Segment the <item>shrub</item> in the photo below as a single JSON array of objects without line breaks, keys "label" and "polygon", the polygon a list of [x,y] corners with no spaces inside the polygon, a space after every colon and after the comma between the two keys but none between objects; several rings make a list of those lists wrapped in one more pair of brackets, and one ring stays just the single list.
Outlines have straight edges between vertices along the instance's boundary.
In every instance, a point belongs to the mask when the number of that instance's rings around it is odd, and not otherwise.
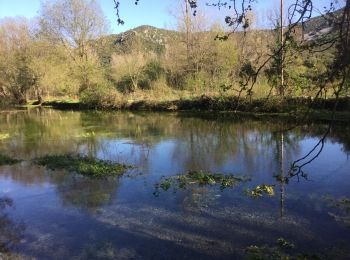
[{"label": "shrub", "polygon": [[91,108],[120,108],[122,105],[122,100],[120,94],[108,83],[103,83],[101,84],[94,84],[90,86],[80,94],[80,100],[83,105],[88,107]]},{"label": "shrub", "polygon": [[164,69],[158,61],[152,61],[150,62],[144,66],[143,73],[144,77],[149,80],[151,81],[155,81],[159,79],[163,74],[164,76],[165,71]]},{"label": "shrub", "polygon": [[[135,82],[137,79],[137,84],[136,82],[137,87],[143,90],[147,90],[151,88],[152,83],[158,80],[164,74],[164,70],[158,61],[152,61],[148,63],[142,68],[141,74],[136,78],[134,80]],[[116,85],[118,90],[124,93],[130,93],[135,91],[135,83],[134,85],[133,79],[131,75],[125,75],[121,77],[121,78],[117,83]]]},{"label": "shrub", "polygon": [[116,84],[118,90],[124,93],[129,93],[135,91],[132,79],[130,76],[126,75],[122,77]]}]

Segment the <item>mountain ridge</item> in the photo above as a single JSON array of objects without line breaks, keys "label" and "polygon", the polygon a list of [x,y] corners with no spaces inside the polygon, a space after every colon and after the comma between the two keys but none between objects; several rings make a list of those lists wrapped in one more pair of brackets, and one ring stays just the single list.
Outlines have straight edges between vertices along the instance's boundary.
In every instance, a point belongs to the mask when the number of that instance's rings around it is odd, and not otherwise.
[{"label": "mountain ridge", "polygon": [[[166,49],[166,45],[179,41],[184,37],[184,32],[169,29],[159,28],[149,25],[141,25],[117,34],[110,34],[102,37],[96,41],[97,46],[99,46],[99,55],[103,58],[104,62],[110,62],[112,53],[122,54],[131,52],[135,46],[135,42],[139,41],[144,50],[160,54]],[[304,26],[304,38],[307,40],[312,40],[321,35],[327,33],[332,30],[332,25],[329,24],[327,20],[327,16],[316,16],[307,21]],[[257,31],[264,32],[272,31],[274,29],[257,29]],[[342,9],[340,9],[330,14],[338,16]]]}]

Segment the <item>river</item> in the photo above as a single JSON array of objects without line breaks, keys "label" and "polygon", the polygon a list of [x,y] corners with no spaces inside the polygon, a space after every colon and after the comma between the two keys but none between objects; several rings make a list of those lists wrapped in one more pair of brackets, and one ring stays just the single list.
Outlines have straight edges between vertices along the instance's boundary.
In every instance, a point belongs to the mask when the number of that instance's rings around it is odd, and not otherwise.
[{"label": "river", "polygon": [[[350,198],[350,125],[336,125],[331,131],[319,156],[302,169],[305,174],[288,178],[288,182],[280,179],[288,175],[292,162],[306,155],[318,141],[328,125],[312,123],[295,126],[277,119],[260,121],[237,117],[215,119],[216,115],[197,115],[180,113],[126,112],[76,112],[47,109],[33,109],[0,112],[0,153],[21,159],[19,164],[0,166],[0,252],[21,258],[56,259],[237,259],[247,257],[247,248],[255,246],[266,251],[276,250],[285,254],[327,254],[340,259],[347,259],[350,249],[350,202],[345,198]],[[121,177],[90,178],[61,170],[53,171],[33,164],[32,159],[46,155],[67,153],[84,155],[136,166]],[[174,184],[165,190],[158,184],[174,175],[187,174],[190,170],[234,175],[244,180],[231,187],[223,188],[217,185],[189,183],[184,187]],[[258,186],[267,185],[273,188],[274,194],[263,193],[255,198],[248,194]],[[280,249],[277,240],[293,243],[289,249]]]}]

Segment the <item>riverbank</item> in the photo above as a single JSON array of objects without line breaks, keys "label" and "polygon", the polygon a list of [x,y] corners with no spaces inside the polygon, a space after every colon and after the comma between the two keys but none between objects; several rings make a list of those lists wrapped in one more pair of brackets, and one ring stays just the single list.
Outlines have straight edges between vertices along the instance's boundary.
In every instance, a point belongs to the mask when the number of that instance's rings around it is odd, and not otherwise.
[{"label": "riverbank", "polygon": [[[108,106],[99,106],[86,104],[82,103],[78,100],[54,100],[46,101],[40,106],[63,110],[95,110],[112,111],[121,110],[136,111],[181,112],[191,114],[199,114],[206,117],[225,118],[225,119],[238,116],[256,119],[263,119],[295,121],[306,121],[328,122],[332,120],[341,123],[350,123],[350,98],[342,98],[338,100],[334,115],[333,110],[336,104],[336,99],[287,98],[281,99],[276,98],[247,100],[248,99],[239,99],[236,97],[212,97],[203,95],[195,98],[163,101],[145,100],[130,100],[120,103]],[[25,108],[41,107],[30,103]]]}]

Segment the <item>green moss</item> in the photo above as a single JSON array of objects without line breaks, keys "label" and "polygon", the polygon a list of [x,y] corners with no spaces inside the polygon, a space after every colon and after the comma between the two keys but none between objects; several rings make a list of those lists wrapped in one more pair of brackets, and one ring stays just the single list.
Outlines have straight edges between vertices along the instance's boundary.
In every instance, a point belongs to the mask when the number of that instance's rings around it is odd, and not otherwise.
[{"label": "green moss", "polygon": [[76,155],[67,155],[49,155],[39,158],[33,160],[34,163],[38,165],[44,166],[51,170],[62,169],[66,170],[70,172],[75,172],[79,174],[91,177],[119,176],[125,173],[127,169],[133,168],[123,164],[116,163],[109,161],[104,161],[95,159],[95,158]]},{"label": "green moss", "polygon": [[0,166],[5,165],[11,165],[19,163],[22,160],[20,160],[13,158],[10,157],[6,155],[0,154]]}]

